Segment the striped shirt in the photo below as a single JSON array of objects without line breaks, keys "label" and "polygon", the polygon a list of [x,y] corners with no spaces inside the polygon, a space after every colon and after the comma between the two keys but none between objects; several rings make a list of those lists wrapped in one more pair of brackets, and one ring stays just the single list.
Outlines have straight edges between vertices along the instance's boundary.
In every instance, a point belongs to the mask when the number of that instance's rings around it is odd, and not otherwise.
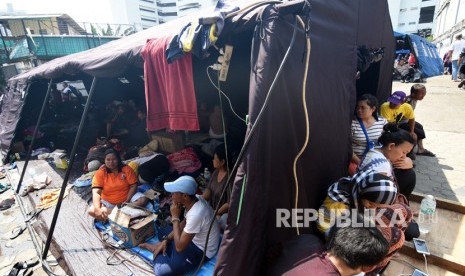
[{"label": "striped shirt", "polygon": [[[353,119],[351,124],[352,142],[352,147],[354,154],[361,158],[367,146],[366,138],[362,128],[359,123],[357,119]],[[371,142],[372,142],[376,145],[378,142],[378,138],[382,135],[384,125],[388,122],[384,117],[379,117],[377,122],[376,120],[373,125],[366,129],[369,138]]]}]

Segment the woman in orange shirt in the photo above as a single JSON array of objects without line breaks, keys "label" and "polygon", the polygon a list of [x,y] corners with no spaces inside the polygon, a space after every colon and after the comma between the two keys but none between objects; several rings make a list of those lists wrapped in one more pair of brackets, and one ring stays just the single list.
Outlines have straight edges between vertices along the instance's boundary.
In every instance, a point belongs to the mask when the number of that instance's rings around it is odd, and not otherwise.
[{"label": "woman in orange shirt", "polygon": [[137,178],[133,170],[128,166],[123,164],[120,156],[117,151],[110,149],[105,152],[105,165],[100,168],[95,174],[92,181],[92,193],[93,203],[88,212],[89,215],[99,220],[106,221],[113,208],[117,205],[130,202],[134,205],[139,206],[144,206],[148,203],[148,199],[141,193],[137,192]]}]

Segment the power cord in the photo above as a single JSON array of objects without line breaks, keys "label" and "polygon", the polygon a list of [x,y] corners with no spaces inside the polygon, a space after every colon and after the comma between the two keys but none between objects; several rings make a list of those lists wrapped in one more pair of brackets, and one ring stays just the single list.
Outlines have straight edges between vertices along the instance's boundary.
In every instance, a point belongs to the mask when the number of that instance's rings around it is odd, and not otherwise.
[{"label": "power cord", "polygon": [[[272,82],[269,88],[266,96],[262,106],[250,131],[245,139],[243,146],[239,154],[235,164],[223,188],[220,198],[223,198],[226,192],[229,187],[231,181],[236,172],[248,146],[257,128],[267,106],[268,106],[269,100],[279,77],[281,75],[283,67],[289,56],[291,50],[294,45],[295,39],[297,32],[297,20],[295,20],[293,25],[294,30],[292,36],[291,41]],[[211,230],[215,221],[216,214],[217,214],[220,207],[219,204],[215,209],[214,215],[212,220],[208,231],[204,248],[208,248],[208,242]],[[200,270],[202,266],[205,259],[205,250],[204,250],[201,262],[200,262],[194,275],[196,275]]]},{"label": "power cord", "polygon": [[425,262],[425,266],[426,274],[428,274],[429,276],[427,261],[426,254],[423,253],[423,255]]},{"label": "power cord", "polygon": [[206,70],[207,75],[210,82],[221,94],[223,96],[227,99],[229,104],[230,108],[235,116],[240,120],[246,123],[246,121],[239,116],[235,111],[232,105],[230,98],[214,83],[210,76],[209,70],[208,69],[210,68],[214,70],[217,70],[222,69],[220,68],[218,69],[218,65],[221,67],[221,65],[218,64],[214,64],[207,67]]}]

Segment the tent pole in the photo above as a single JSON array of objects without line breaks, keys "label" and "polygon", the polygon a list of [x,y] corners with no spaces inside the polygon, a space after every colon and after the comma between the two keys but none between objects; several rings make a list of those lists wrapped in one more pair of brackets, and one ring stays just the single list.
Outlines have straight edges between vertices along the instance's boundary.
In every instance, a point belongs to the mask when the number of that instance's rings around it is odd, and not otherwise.
[{"label": "tent pole", "polygon": [[87,115],[92,97],[94,93],[97,81],[97,77],[94,77],[87,100],[85,108],[82,115],[77,134],[70,155],[69,165],[64,178],[58,199],[53,218],[51,224],[48,235],[42,255],[42,259],[46,260],[50,245],[53,235],[56,223],[59,213],[66,188],[67,184],[74,161],[75,157],[75,153],[82,133],[83,128]]},{"label": "tent pole", "polygon": [[25,161],[18,184],[18,185],[16,189],[16,193],[19,193],[26,170],[27,167],[30,159],[32,150],[34,146],[36,137],[38,132],[39,126],[41,122],[45,108],[46,108],[47,102],[51,92],[51,88],[53,80],[54,79],[51,79],[48,85],[48,87],[39,116],[37,120],[36,126],[33,133],[31,143],[28,148],[28,150]]}]

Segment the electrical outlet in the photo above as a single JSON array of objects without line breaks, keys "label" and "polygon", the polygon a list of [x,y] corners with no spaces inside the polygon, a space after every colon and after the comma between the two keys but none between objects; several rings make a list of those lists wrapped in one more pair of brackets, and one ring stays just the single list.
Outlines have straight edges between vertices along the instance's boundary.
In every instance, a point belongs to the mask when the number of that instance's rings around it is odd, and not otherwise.
[{"label": "electrical outlet", "polygon": [[226,81],[229,68],[230,62],[232,55],[233,50],[233,46],[229,45],[225,45],[223,60],[221,64],[221,68],[219,76],[219,80],[222,81]]}]

